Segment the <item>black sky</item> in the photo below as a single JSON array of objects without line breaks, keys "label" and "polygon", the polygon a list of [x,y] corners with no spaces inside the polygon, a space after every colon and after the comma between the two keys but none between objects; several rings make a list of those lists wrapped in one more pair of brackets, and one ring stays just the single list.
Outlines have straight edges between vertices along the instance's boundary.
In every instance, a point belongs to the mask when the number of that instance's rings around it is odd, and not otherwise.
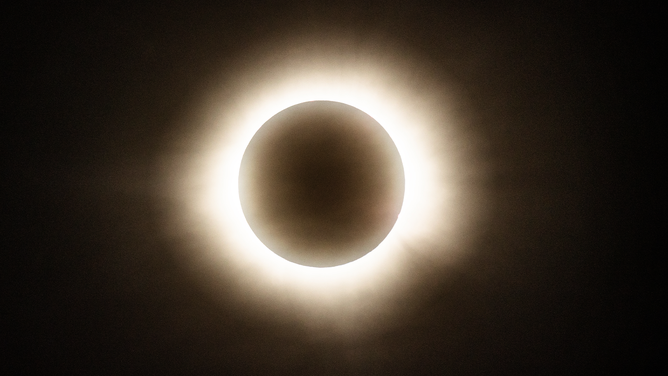
[{"label": "black sky", "polygon": [[[6,275],[3,317],[7,374],[274,374],[279,375],[598,374],[647,368],[656,363],[654,341],[660,338],[648,312],[660,298],[659,265],[651,240],[665,217],[665,206],[647,177],[660,172],[650,167],[650,145],[658,145],[652,109],[658,104],[657,77],[651,75],[658,66],[647,45],[657,32],[651,10],[627,3],[583,5],[576,1],[542,5],[518,1],[490,4],[483,2],[294,2],[287,3],[240,2],[117,4],[94,2],[65,7],[35,2],[5,13],[3,65],[4,187],[3,231]],[[476,153],[486,167],[476,184],[488,202],[487,217],[471,247],[472,257],[450,268],[446,277],[435,276],[402,322],[370,336],[345,338],[314,337],[292,321],[270,321],[214,298],[180,265],[179,244],[163,234],[161,219],[173,210],[165,201],[159,167],[175,136],[188,132],[180,120],[212,79],[233,73],[239,58],[260,47],[298,34],[344,36],[360,45],[402,46],[410,57],[421,56],[433,76],[451,83],[467,105],[461,116],[476,136]],[[651,223],[652,214],[662,215],[661,221]]]}]

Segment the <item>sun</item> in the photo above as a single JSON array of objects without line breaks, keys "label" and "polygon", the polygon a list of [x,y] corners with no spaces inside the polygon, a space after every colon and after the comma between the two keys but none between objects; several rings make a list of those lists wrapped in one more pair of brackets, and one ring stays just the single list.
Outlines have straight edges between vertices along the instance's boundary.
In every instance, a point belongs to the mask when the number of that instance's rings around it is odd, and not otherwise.
[{"label": "sun", "polygon": [[[219,223],[221,234],[233,249],[244,250],[233,254],[244,263],[252,264],[263,270],[262,275],[281,279],[285,283],[294,284],[295,288],[306,287],[317,290],[337,282],[357,283],[356,280],[372,278],[379,270],[387,269],[399,250],[401,241],[410,241],[411,237],[429,227],[431,202],[440,200],[437,194],[442,190],[435,189],[436,163],[423,153],[425,149],[414,129],[420,127],[415,118],[401,109],[400,103],[394,103],[388,95],[381,95],[371,87],[363,84],[359,78],[344,80],[323,74],[314,74],[288,80],[275,88],[273,94],[267,93],[264,100],[251,104],[243,114],[237,129],[228,129],[229,133],[221,138],[220,152],[207,175],[211,177],[207,194],[203,196],[200,204],[210,219]],[[387,131],[396,144],[404,164],[406,185],[403,209],[394,228],[382,243],[365,257],[348,264],[327,268],[314,268],[291,263],[277,256],[257,239],[245,221],[238,197],[238,175],[242,156],[250,140],[260,126],[277,113],[288,107],[301,103],[316,100],[335,101],[355,107],[365,112],[378,121]]]},{"label": "sun", "polygon": [[[457,177],[461,149],[455,148],[454,126],[448,116],[446,96],[434,90],[427,75],[420,77],[420,65],[407,69],[405,59],[386,53],[372,53],[363,59],[356,55],[300,49],[307,57],[293,54],[279,58],[268,53],[270,62],[260,60],[253,66],[240,68],[238,74],[221,85],[207,90],[205,105],[187,120],[197,125],[197,136],[188,139],[186,162],[180,165],[172,192],[182,205],[174,225],[189,242],[188,252],[195,268],[210,286],[236,286],[233,295],[246,302],[279,311],[296,306],[321,318],[331,309],[350,310],[357,304],[367,307],[410,287],[411,258],[418,254],[438,260],[447,259],[463,238],[456,234],[465,230],[467,221],[463,215],[466,193]],[[291,106],[308,101],[334,101],[353,106],[374,118],[388,133],[397,147],[404,167],[405,187],[403,207],[394,228],[377,248],[355,261],[334,267],[318,268],[299,265],[279,257],[259,241],[245,220],[238,195],[239,168],[246,147],[257,130],[275,114]],[[424,247],[435,242],[441,243],[438,247]]]}]

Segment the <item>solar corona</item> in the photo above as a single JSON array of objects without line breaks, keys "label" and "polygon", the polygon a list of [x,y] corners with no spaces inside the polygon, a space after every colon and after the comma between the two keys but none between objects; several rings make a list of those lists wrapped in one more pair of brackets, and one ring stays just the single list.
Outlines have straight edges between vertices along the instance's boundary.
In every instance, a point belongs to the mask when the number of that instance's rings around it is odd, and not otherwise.
[{"label": "solar corona", "polygon": [[373,330],[373,318],[391,311],[384,308],[413,289],[426,276],[415,271],[422,264],[439,271],[462,257],[478,210],[471,190],[467,189],[468,147],[450,110],[458,103],[455,97],[434,81],[419,61],[389,51],[371,50],[363,55],[345,54],[322,43],[308,49],[309,42],[295,41],[294,48],[288,42],[240,63],[235,75],[225,75],[211,85],[183,119],[194,131],[178,139],[176,152],[165,170],[176,209],[166,228],[186,245],[182,253],[188,269],[218,299],[250,307],[275,318],[297,317],[307,325],[334,325],[341,334],[352,328]]}]

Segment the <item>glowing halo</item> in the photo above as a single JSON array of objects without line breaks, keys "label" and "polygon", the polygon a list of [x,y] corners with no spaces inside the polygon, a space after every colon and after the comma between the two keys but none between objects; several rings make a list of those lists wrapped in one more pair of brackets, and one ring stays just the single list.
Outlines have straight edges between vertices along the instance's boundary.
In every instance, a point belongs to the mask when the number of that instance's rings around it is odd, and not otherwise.
[{"label": "glowing halo", "polygon": [[[187,163],[169,169],[182,171],[172,184],[174,194],[183,206],[173,224],[187,241],[193,267],[214,288],[224,288],[239,300],[279,312],[297,309],[300,317],[310,317],[308,323],[330,319],[350,326],[350,318],[361,312],[367,318],[370,311],[381,312],[376,303],[397,299],[397,294],[410,288],[411,258],[418,254],[439,262],[452,258],[465,239],[467,226],[476,215],[457,164],[462,162],[461,148],[456,146],[456,133],[447,118],[448,113],[443,102],[444,95],[430,88],[428,76],[423,78],[399,64],[389,65],[387,55],[368,54],[366,59],[323,51],[300,49],[312,54],[307,58],[296,53],[281,58],[271,55],[272,65],[263,62],[242,70],[223,87],[212,89],[204,109],[188,121],[201,125],[196,136],[187,143]],[[240,163],[246,147],[258,128],[275,114],[292,105],[313,100],[337,101],[358,108],[371,116],[386,129],[399,151],[404,165],[405,193],[402,211],[392,231],[377,248],[358,260],[336,267],[316,268],[294,264],[278,256],[259,241],[246,222],[238,197],[238,176]],[[391,55],[391,61],[402,63],[406,61]],[[439,241],[439,247],[424,247]]]}]

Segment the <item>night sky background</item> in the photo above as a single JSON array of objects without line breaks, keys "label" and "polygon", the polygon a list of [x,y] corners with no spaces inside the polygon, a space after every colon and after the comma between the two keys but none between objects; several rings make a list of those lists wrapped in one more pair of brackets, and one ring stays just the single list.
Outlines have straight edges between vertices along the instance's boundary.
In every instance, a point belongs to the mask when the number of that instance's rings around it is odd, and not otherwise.
[{"label": "night sky background", "polygon": [[[653,110],[659,105],[657,59],[653,51],[664,44],[651,44],[658,31],[654,10],[620,2],[583,5],[577,1],[538,5],[531,2],[382,2],[348,1],[128,3],[96,1],[67,6],[27,1],[17,9],[3,11],[3,178],[3,270],[2,337],[4,344],[2,374],[132,375],[137,374],[404,375],[469,374],[608,374],[614,371],[650,370],[665,339],[653,318],[663,293],[655,238],[665,227],[665,202],[651,177],[665,174],[651,163],[659,139]],[[471,257],[449,269],[447,277],[432,277],[428,288],[401,322],[369,335],[334,338],[314,336],[290,321],[265,320],[213,297],[180,264],[179,243],[170,240],[161,228],[162,218],[171,214],[159,167],[175,136],[185,133],[181,120],[210,81],[222,74],[234,75],[232,62],[253,48],[293,34],[343,35],[363,45],[391,43],[424,60],[433,75],[453,84],[467,105],[465,117],[477,136],[477,154],[487,168],[476,184],[487,200],[486,217],[470,247]]]}]

